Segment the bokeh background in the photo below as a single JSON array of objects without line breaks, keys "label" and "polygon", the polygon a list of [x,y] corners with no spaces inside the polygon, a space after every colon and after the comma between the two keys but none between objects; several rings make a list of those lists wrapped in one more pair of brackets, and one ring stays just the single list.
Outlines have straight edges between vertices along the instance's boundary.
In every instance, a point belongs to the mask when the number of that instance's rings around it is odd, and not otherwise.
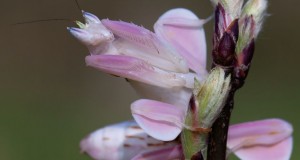
[{"label": "bokeh background", "polygon": [[[0,160],[88,160],[88,157],[79,153],[78,143],[84,136],[92,131],[109,124],[131,119],[129,108],[130,103],[138,97],[124,79],[113,77],[99,72],[94,69],[86,67],[83,59],[88,53],[87,49],[72,37],[66,30],[66,26],[75,26],[72,22],[64,21],[54,21],[17,25],[11,25],[19,22],[43,19],[64,18],[75,20],[83,20],[74,0],[11,0],[1,2],[0,9]],[[282,118],[292,123],[295,129],[294,136],[294,150],[292,159],[300,159],[300,152],[296,152],[300,146],[299,132],[300,82],[299,68],[300,53],[299,40],[300,34],[299,9],[300,1],[290,0],[283,1],[270,1],[269,11],[270,15],[267,19],[262,32],[257,41],[256,51],[250,75],[244,88],[239,91],[236,96],[236,103],[232,121],[234,123],[274,117]],[[179,7],[189,8],[202,18],[206,18],[212,14],[212,8],[208,0],[166,0],[162,1],[154,0],[91,0],[87,1],[79,0],[81,8],[100,17],[133,22],[151,29],[157,18],[168,9]],[[213,23],[209,22],[206,26],[208,45],[208,51],[211,50],[212,29]]]}]

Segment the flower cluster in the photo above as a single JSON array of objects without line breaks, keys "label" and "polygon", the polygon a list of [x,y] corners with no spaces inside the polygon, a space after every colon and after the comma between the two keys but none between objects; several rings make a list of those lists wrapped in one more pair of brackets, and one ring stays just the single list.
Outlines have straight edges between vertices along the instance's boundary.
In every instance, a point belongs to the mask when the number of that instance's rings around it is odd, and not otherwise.
[{"label": "flower cluster", "polygon": [[181,127],[187,111],[189,101],[193,91],[195,80],[202,83],[207,74],[206,67],[206,44],[204,32],[202,26],[205,20],[201,20],[189,10],[183,9],[175,9],[167,12],[158,20],[154,27],[155,33],[133,24],[120,21],[113,21],[105,19],[101,21],[95,16],[86,12],[82,12],[87,24],[78,23],[81,28],[69,28],[71,33],[88,47],[91,55],[86,57],[86,61],[87,65],[116,76],[127,78],[131,84],[145,99],[139,100],[133,103],[131,107],[133,115],[139,125],[155,138],[162,140],[172,140],[176,138],[181,131]]},{"label": "flower cluster", "polygon": [[[163,141],[157,140],[151,137],[133,121],[128,121],[108,126],[95,131],[82,140],[80,144],[81,151],[86,153],[94,159],[99,160],[165,160],[184,159],[181,144],[178,140],[170,141]],[[268,119],[264,120],[243,123],[230,126],[228,135],[229,137],[227,146],[230,153],[234,152],[238,157],[244,160],[264,160],[268,159],[277,160],[288,160],[290,157],[292,149],[292,139],[291,135],[293,130],[291,125],[285,121],[278,119]]]},{"label": "flower cluster", "polygon": [[[183,130],[200,133],[210,132],[210,128],[222,109],[225,100],[231,87],[231,76],[226,74],[222,67],[216,67],[210,72],[206,72],[206,42],[203,26],[207,20],[200,19],[188,9],[178,8],[169,11],[162,15],[154,25],[154,32],[134,24],[121,21],[114,21],[106,19],[100,20],[91,13],[83,12],[86,23],[77,22],[79,28],[68,28],[71,34],[88,47],[90,55],[86,57],[86,64],[101,71],[120,77],[126,78],[129,82],[143,98],[132,103],[131,109],[134,120],[106,127],[94,132],[84,139],[80,144],[82,151],[89,154],[92,158],[109,160],[130,159],[138,160],[143,159],[181,159],[185,157],[183,149],[185,146],[177,138]],[[289,159],[292,148],[292,127],[285,121],[278,119],[268,119],[260,121],[251,122],[230,126],[227,146],[229,150],[242,159]],[[244,48],[249,45],[250,39],[255,38],[260,28],[261,22],[254,32],[249,33],[248,19],[254,18],[256,23],[260,17],[253,15],[250,4],[245,4],[249,8],[247,13],[242,13],[243,20],[246,24],[240,35],[251,37],[239,43],[240,48]],[[224,23],[229,24],[235,18],[237,13],[233,13],[225,16]],[[216,35],[214,41],[220,41],[225,35]],[[220,26],[219,28],[227,33],[226,29],[231,26]],[[239,3],[235,4],[236,8],[243,5]],[[244,50],[236,49],[242,53]],[[219,1],[214,5],[220,5]],[[229,5],[224,2],[223,6]]]}]

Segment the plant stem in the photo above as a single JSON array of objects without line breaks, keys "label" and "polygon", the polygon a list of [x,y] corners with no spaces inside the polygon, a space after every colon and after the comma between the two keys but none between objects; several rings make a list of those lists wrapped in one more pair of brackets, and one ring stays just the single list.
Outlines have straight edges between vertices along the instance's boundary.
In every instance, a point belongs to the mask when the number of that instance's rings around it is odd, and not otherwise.
[{"label": "plant stem", "polygon": [[219,117],[214,123],[212,128],[212,132],[210,133],[208,143],[208,147],[207,160],[225,160],[227,156],[226,153],[227,149],[226,145],[227,143],[227,138],[229,125],[231,113],[233,109],[234,103],[234,97],[235,89],[232,89],[229,94],[224,107]]}]

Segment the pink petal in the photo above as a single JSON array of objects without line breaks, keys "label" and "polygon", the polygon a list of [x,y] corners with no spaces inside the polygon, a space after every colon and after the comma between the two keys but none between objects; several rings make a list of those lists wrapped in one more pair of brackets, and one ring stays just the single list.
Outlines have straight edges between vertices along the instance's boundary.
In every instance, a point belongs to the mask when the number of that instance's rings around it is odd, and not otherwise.
[{"label": "pink petal", "polygon": [[182,150],[181,145],[177,145],[177,146],[166,147],[161,149],[144,152],[139,154],[132,159],[133,160],[172,160],[177,159],[175,160],[183,159],[183,154]]},{"label": "pink petal", "polygon": [[[147,59],[151,64],[155,63],[160,68],[172,71],[187,73],[188,69],[186,62],[175,50],[171,48],[166,44],[165,44],[152,32],[144,28],[131,23],[128,23],[120,21],[102,20],[102,23],[108,28],[117,36],[121,38],[121,40],[125,40],[118,44],[120,48],[126,48],[122,50],[125,54],[135,54],[139,58],[143,59],[144,56],[148,57]],[[161,61],[163,61],[166,63],[157,63],[154,59]],[[131,53],[135,51],[137,53]],[[172,65],[168,64],[172,62]]]},{"label": "pink petal", "polygon": [[290,137],[276,144],[268,146],[255,146],[247,148],[247,147],[236,151],[235,153],[237,156],[238,157],[243,160],[290,160],[290,156],[291,156],[293,142],[292,137]]},{"label": "pink petal", "polygon": [[155,86],[135,81],[130,81],[130,83],[139,95],[146,99],[148,99],[160,101],[166,103],[171,104],[177,107],[181,107],[184,111],[187,111],[187,107],[189,103],[192,93],[192,89],[186,88],[185,87],[165,88]]},{"label": "pink petal", "polygon": [[292,126],[288,122],[278,119],[269,119],[265,120],[250,122],[234,125],[229,127],[228,142],[228,147],[239,157],[244,160],[262,160],[267,159],[282,160],[289,159],[291,154],[292,146],[292,139],[291,135],[293,131]]},{"label": "pink petal", "polygon": [[181,132],[184,121],[185,115],[185,111],[184,111],[180,108],[169,104],[151,100],[141,99],[143,100],[138,100],[131,104],[131,110],[134,118],[141,128],[145,130],[146,133],[155,138],[159,140],[167,141],[174,140],[180,133]]},{"label": "pink petal", "polygon": [[189,67],[196,72],[201,74],[206,72],[206,42],[204,29],[202,28],[202,24],[206,22],[200,19],[193,13],[189,10],[180,8],[176,9],[173,9],[167,12],[160,17],[156,23],[154,27],[156,33],[160,38],[165,40],[173,45],[173,47],[177,49],[180,54],[187,60]]},{"label": "pink petal", "polygon": [[86,57],[86,61],[87,65],[95,68],[107,73],[118,76],[130,79],[157,86],[168,88],[185,86],[186,80],[182,76],[175,73],[170,73],[152,66],[148,63],[142,60],[133,57],[118,55],[91,55]]}]

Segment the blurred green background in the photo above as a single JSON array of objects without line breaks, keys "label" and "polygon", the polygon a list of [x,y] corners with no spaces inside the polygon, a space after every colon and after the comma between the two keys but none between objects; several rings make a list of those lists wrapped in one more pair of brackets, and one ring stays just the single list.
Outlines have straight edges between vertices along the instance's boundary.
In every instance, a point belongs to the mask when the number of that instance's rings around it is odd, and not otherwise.
[{"label": "blurred green background", "polygon": [[[72,22],[53,21],[20,25],[10,25],[14,23],[42,19],[63,18],[83,20],[74,0],[12,0],[2,2],[0,6],[0,125],[0,160],[88,160],[88,157],[79,153],[79,141],[87,134],[105,125],[131,119],[129,108],[130,103],[138,97],[130,86],[122,79],[107,75],[85,66],[84,58],[88,53],[87,49],[73,38],[66,30],[66,26],[74,26]],[[270,15],[267,19],[262,32],[257,41],[256,51],[250,75],[244,88],[238,92],[232,122],[233,123],[276,117],[285,119],[293,124],[295,130],[294,135],[294,150],[292,159],[300,159],[300,152],[296,152],[300,146],[299,131],[300,83],[299,66],[300,52],[299,41],[300,33],[299,10],[300,1],[290,0],[283,1],[270,1],[269,11]],[[154,0],[111,0],[107,1],[101,0],[78,1],[83,9],[100,17],[133,22],[151,29],[157,18],[168,9],[179,7],[189,8],[202,18],[206,18],[212,14],[212,8],[208,0],[166,0],[162,1]],[[208,45],[208,51],[211,51],[212,21],[206,25]]]}]

